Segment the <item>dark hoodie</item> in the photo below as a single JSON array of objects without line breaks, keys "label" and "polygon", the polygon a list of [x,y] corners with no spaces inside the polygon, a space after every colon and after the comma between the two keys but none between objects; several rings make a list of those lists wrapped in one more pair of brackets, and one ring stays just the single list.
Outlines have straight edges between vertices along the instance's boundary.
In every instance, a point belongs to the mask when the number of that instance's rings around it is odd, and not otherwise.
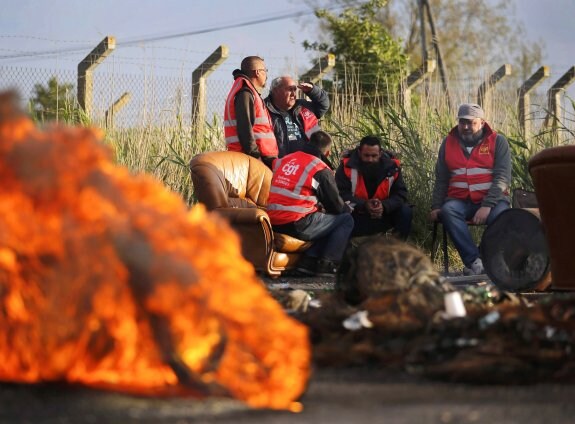
[{"label": "dark hoodie", "polygon": [[[385,214],[392,213],[406,203],[408,191],[403,179],[401,170],[393,160],[395,157],[392,152],[384,150],[379,162],[372,168],[366,166],[361,160],[359,156],[359,147],[344,156],[349,159],[345,166],[358,170],[363,177],[369,198],[372,198],[377,188],[385,178],[393,175],[399,171],[398,177],[392,184],[389,196],[385,199],[381,199]],[[361,213],[366,212],[365,206],[366,200],[358,198],[352,192],[352,187],[351,180],[345,175],[343,160],[336,171],[335,178],[339,192],[344,201],[348,201],[356,206],[354,211]]]},{"label": "dark hoodie", "polygon": [[[333,214],[338,214],[346,212],[348,209],[339,194],[332,169],[324,169],[316,173],[313,178],[317,181],[316,196],[326,212]],[[316,146],[308,143],[302,146],[301,151],[319,158],[324,157]]]}]

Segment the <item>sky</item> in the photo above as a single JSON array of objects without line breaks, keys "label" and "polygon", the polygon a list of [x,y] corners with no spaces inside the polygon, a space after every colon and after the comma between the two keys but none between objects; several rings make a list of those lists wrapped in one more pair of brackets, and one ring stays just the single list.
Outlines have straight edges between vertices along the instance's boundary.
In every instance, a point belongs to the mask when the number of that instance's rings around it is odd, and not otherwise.
[{"label": "sky", "polygon": [[[165,69],[191,66],[188,61],[198,64],[222,44],[230,49],[226,67],[229,76],[244,56],[256,54],[264,57],[269,62],[279,67],[286,62],[309,63],[309,56],[301,46],[302,41],[312,36],[303,26],[303,21],[296,16],[313,17],[312,9],[302,1],[296,0],[283,1],[249,0],[249,7],[238,7],[236,1],[220,0],[101,0],[86,2],[74,0],[0,0],[0,66],[46,66],[50,67],[75,66],[105,37],[109,35],[116,37],[117,47],[114,55],[125,62],[143,63],[153,61],[162,62]],[[191,33],[191,35],[166,39],[145,43],[137,43],[131,48],[124,47],[127,42]],[[18,56],[37,51],[63,51],[59,54],[32,58]],[[85,47],[77,52],[64,52],[77,47]],[[278,19],[285,16],[290,18]]]},{"label": "sky", "polygon": [[[304,0],[252,0],[244,3],[228,0],[95,0],[86,2],[77,0],[0,0],[0,67],[7,66],[62,68],[76,69],[78,63],[107,35],[115,36],[117,43],[114,60],[137,71],[150,64],[170,74],[183,69],[193,69],[222,44],[229,48],[229,58],[212,77],[228,81],[244,56],[256,54],[265,58],[272,77],[286,73],[302,72],[310,67],[314,55],[302,49],[303,40],[318,40],[318,29],[311,9]],[[547,47],[545,64],[551,67],[551,80],[556,80],[575,63],[575,28],[572,23],[575,12],[575,0],[514,0],[516,4],[517,18],[524,23],[529,40],[543,40]],[[142,42],[142,40],[167,37],[153,42]],[[54,52],[49,55],[38,55],[38,52]],[[35,57],[27,56],[36,51]]]}]

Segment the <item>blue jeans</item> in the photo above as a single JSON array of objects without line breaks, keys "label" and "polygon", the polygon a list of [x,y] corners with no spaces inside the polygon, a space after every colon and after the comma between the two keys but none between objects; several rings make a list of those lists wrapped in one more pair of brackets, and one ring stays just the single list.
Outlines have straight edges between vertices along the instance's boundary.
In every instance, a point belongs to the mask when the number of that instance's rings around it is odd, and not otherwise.
[{"label": "blue jeans", "polygon": [[338,215],[316,212],[306,216],[295,222],[284,225],[274,226],[274,231],[290,235],[305,241],[313,241],[313,245],[304,253],[308,256],[319,258],[323,258],[338,262],[342,259],[344,253],[352,231],[354,223],[352,216],[348,213],[343,213]]},{"label": "blue jeans", "polygon": [[[473,239],[466,221],[471,220],[482,204],[474,203],[469,200],[465,200],[450,199],[444,203],[441,209],[440,219],[459,253],[462,260],[467,268],[479,257],[479,250]],[[485,224],[489,225],[500,213],[509,208],[509,203],[502,199],[496,206],[492,208]]]}]

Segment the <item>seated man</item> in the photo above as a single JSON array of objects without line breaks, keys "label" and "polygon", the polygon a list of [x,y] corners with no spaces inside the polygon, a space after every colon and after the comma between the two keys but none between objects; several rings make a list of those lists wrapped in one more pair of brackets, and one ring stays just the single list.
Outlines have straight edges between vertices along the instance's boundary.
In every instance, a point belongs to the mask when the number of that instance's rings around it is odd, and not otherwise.
[{"label": "seated man", "polygon": [[483,108],[476,104],[461,104],[458,113],[458,125],[451,130],[440,146],[435,169],[435,185],[433,190],[430,220],[435,221],[440,219],[459,253],[466,268],[465,273],[476,275],[485,273],[479,250],[473,239],[466,221],[479,225],[491,223],[498,215],[509,207],[508,193],[511,179],[511,162],[509,144],[505,137],[493,131],[485,121]]},{"label": "seated man", "polygon": [[[274,133],[278,144],[278,158],[299,150],[308,142],[312,133],[320,129],[318,121],[329,109],[330,103],[327,93],[318,86],[308,83],[297,84],[290,76],[282,76],[271,80],[270,93],[264,101],[272,119]],[[296,92],[298,88],[309,97],[310,101],[296,98]]]},{"label": "seated man", "polygon": [[302,240],[314,242],[311,248],[306,251],[297,267],[298,271],[309,275],[330,276],[335,274],[345,250],[353,227],[353,220],[346,205],[339,195],[332,170],[320,159],[321,154],[328,156],[332,141],[330,135],[321,130],[312,134],[309,142],[304,145],[302,150],[287,155],[275,161],[267,209],[274,231],[290,235]]},{"label": "seated man", "polygon": [[341,197],[353,207],[354,228],[352,236],[365,236],[385,232],[392,229],[397,237],[406,240],[411,230],[412,214],[412,208],[407,203],[407,189],[403,179],[399,160],[390,153],[382,149],[380,138],[375,136],[367,136],[362,138],[357,148],[345,154],[336,172],[336,181]]}]

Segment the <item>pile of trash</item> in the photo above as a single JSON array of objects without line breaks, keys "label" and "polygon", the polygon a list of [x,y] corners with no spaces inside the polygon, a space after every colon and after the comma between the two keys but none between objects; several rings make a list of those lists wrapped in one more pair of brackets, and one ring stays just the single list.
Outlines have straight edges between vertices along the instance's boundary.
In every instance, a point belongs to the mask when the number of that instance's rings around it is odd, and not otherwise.
[{"label": "pile of trash", "polygon": [[[575,345],[575,296],[567,293],[542,295],[535,303],[524,297],[500,290],[489,282],[457,289],[432,271],[426,274],[426,256],[412,246],[376,236],[349,253],[337,279],[335,291],[321,294],[313,298],[303,290],[285,292],[280,299],[296,318],[308,326],[312,343],[314,364],[321,367],[370,366],[404,371],[410,374],[456,382],[481,383],[525,383],[547,381],[575,381],[575,361],[573,349]],[[387,262],[385,267],[359,272],[354,266],[360,257],[364,265],[369,263],[364,256],[376,251]],[[401,250],[396,257],[409,256],[405,263],[412,265],[412,273],[398,270],[401,264],[389,263],[390,254],[384,252]],[[389,275],[391,269],[396,269],[393,275]]]}]

